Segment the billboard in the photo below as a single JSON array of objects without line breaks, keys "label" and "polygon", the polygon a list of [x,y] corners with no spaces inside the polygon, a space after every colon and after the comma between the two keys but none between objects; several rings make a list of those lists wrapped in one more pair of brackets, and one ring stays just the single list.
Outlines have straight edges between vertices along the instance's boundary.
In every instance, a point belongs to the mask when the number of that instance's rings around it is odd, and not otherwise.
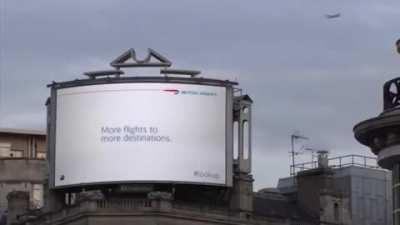
[{"label": "billboard", "polygon": [[215,185],[227,185],[227,131],[227,109],[226,105],[227,97],[226,87],[191,84],[165,83],[120,83],[80,86],[56,89],[56,117],[54,163],[54,187],[75,186],[87,184],[122,182],[174,182],[195,183]]}]

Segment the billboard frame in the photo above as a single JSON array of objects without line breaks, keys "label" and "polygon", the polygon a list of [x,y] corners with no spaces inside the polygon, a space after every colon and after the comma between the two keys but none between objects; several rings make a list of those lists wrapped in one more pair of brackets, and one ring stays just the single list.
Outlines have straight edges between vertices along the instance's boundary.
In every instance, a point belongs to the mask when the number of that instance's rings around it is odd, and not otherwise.
[{"label": "billboard frame", "polygon": [[[79,79],[71,81],[61,82],[54,82],[47,86],[51,88],[50,97],[46,104],[47,106],[47,120],[48,142],[49,166],[49,188],[54,190],[71,189],[81,187],[95,187],[107,185],[124,184],[180,184],[201,185],[221,187],[233,187],[233,112],[234,86],[239,83],[227,80],[223,80],[192,77],[188,78],[180,77],[171,77],[165,76],[147,77],[109,77],[98,79]],[[57,109],[57,91],[60,89],[85,86],[113,84],[120,84],[123,83],[163,83],[214,86],[222,87],[226,88],[225,123],[225,174],[225,184],[208,183],[204,182],[170,181],[167,180],[163,181],[152,180],[140,181],[139,180],[125,181],[93,182],[59,186],[55,186],[56,133]]]}]

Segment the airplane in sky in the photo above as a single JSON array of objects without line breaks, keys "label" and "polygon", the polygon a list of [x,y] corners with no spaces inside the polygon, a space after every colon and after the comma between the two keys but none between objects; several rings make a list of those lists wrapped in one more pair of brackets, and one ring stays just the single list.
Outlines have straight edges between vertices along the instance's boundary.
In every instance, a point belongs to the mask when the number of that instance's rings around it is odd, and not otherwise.
[{"label": "airplane in sky", "polygon": [[327,19],[333,19],[338,18],[342,15],[339,13],[335,13],[337,14],[326,14],[325,17]]}]

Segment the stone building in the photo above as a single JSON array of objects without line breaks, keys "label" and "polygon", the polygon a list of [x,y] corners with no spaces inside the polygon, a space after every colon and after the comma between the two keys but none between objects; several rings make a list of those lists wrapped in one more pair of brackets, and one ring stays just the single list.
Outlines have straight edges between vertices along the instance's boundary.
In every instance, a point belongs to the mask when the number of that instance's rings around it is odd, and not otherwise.
[{"label": "stone building", "polygon": [[[278,189],[263,189],[257,192],[253,192],[252,187],[253,178],[246,176],[240,177],[239,170],[235,170],[235,183],[233,188],[227,191],[222,189],[218,191],[209,187],[196,186],[142,185],[121,185],[99,190],[82,191],[73,193],[57,193],[50,191],[46,202],[49,204],[40,211],[27,211],[19,216],[19,220],[14,220],[15,224],[35,225],[44,224],[80,224],[84,225],[97,224],[162,224],[255,224],[278,225],[350,225],[357,224],[368,225],[387,224],[386,221],[373,221],[360,223],[356,220],[352,220],[351,197],[352,193],[344,190],[342,183],[344,178],[339,174],[339,178],[334,178],[335,170],[330,167],[319,167],[298,172],[295,186],[282,186]],[[17,205],[21,208],[28,208],[28,196],[21,193],[11,193],[10,198],[10,204]],[[382,208],[382,205],[376,205],[374,209]]]},{"label": "stone building", "polygon": [[378,162],[381,167],[388,169],[392,171],[393,208],[393,224],[398,225],[400,224],[400,147],[400,100],[400,78],[395,78],[385,83],[383,87],[383,95],[384,99],[383,103],[383,112],[376,117],[363,121],[354,126],[354,131],[355,137],[360,143],[369,147],[373,153],[378,156]]},{"label": "stone building", "polygon": [[[357,193],[357,187],[352,191],[347,189],[359,183],[365,189],[374,185],[374,179],[386,179],[385,171],[353,165],[340,168],[333,167],[308,169],[298,173],[296,185],[288,185],[294,182],[294,177],[282,179],[277,189],[263,189],[254,193],[250,185],[254,181],[250,177],[241,181],[242,189],[238,186],[236,191],[232,190],[228,193],[221,190],[218,194],[210,188],[199,186],[177,187],[173,188],[154,185],[122,185],[117,188],[112,186],[107,190],[90,191],[59,194],[52,192],[46,193],[46,201],[48,205],[39,210],[33,210],[29,204],[30,197],[27,192],[15,191],[9,194],[10,206],[15,206],[9,216],[20,215],[15,224],[113,224],[215,224],[259,224],[294,225],[334,224],[359,225],[364,224],[379,225],[390,224],[387,220],[370,220],[355,218],[360,212],[355,212],[351,205],[360,203],[352,202],[351,198],[367,197],[376,198],[371,194]],[[368,212],[373,213],[385,208],[385,202],[371,202],[372,209]],[[354,180],[358,179],[362,179],[361,183]],[[234,183],[240,185],[239,179]],[[371,177],[371,172],[376,174]]]},{"label": "stone building", "polygon": [[45,132],[29,130],[5,129],[0,129],[0,213],[4,213],[8,208],[8,203],[7,196],[10,192],[17,191],[23,191],[28,193],[29,203],[29,208],[36,209],[43,207],[44,202],[43,195],[44,184],[47,176],[46,145],[46,137]]},{"label": "stone building", "polygon": [[[324,212],[330,212],[327,216],[333,216],[333,219],[347,221],[346,224],[369,225],[392,225],[392,204],[391,181],[391,172],[377,167],[375,158],[356,155],[347,155],[328,159],[330,171],[326,171],[331,177],[329,182],[330,192],[334,194],[326,197],[331,199],[327,201],[323,200],[319,201],[321,205],[328,204],[320,208],[324,208]],[[290,195],[294,193],[303,192],[305,196],[315,192],[310,190],[315,187],[312,185],[305,190],[298,190],[302,185],[294,185],[294,177],[288,177],[286,178],[281,178],[278,183],[278,190],[285,195]],[[308,175],[319,172],[312,169],[312,163],[300,163],[294,166],[304,171],[298,173],[301,176]]]}]

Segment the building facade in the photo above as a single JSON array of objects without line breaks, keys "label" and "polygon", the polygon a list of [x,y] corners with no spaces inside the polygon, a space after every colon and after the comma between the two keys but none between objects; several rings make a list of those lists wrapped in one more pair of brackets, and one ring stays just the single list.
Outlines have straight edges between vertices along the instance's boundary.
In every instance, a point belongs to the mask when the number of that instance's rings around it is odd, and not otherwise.
[{"label": "building facade", "polygon": [[46,137],[45,132],[28,130],[6,129],[0,129],[0,211],[4,213],[8,208],[8,203],[7,196],[10,192],[17,191],[24,191],[29,193],[29,200],[30,208],[35,209],[43,207],[44,201],[43,197],[44,185],[47,176],[46,145]]},{"label": "building facade", "polygon": [[361,122],[354,126],[354,131],[355,137],[360,143],[369,147],[373,153],[378,156],[378,164],[382,167],[392,171],[393,211],[393,224],[398,225],[400,224],[400,163],[400,103],[399,99],[400,83],[400,78],[395,78],[385,83],[383,87],[383,112],[378,116]]},{"label": "building facade", "polygon": [[[392,225],[392,195],[391,188],[392,184],[390,171],[377,167],[375,158],[356,155],[349,155],[347,156],[337,157],[329,159],[329,166],[332,170],[332,187],[337,196],[341,196],[342,200],[337,201],[339,207],[341,202],[344,208],[341,210],[349,215],[344,214],[335,208],[335,204],[327,210],[332,212],[333,217],[339,220],[347,221],[347,224],[370,225]],[[295,183],[295,177],[289,177],[285,178],[281,178],[278,183],[278,190],[285,195],[290,195],[298,192],[298,187]],[[312,163],[302,163],[296,165],[296,168],[302,170],[301,174],[308,170],[313,170]],[[337,218],[341,216],[342,214],[343,218]]]}]

